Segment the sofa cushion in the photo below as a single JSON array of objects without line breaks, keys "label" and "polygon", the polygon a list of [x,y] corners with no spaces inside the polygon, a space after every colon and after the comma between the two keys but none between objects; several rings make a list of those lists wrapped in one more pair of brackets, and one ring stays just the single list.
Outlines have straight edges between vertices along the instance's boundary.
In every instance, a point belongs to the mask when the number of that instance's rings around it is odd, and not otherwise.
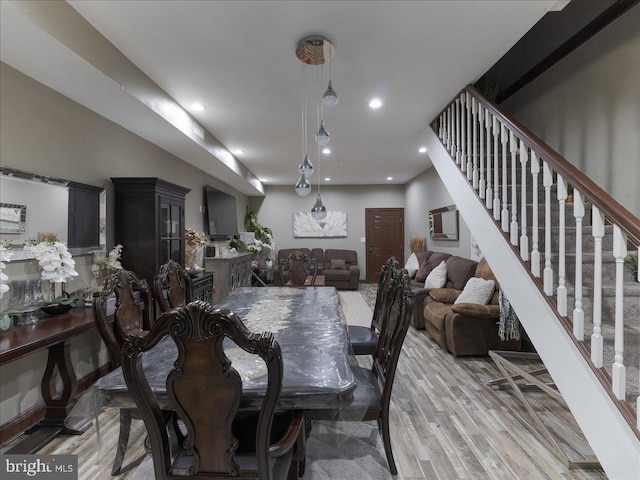
[{"label": "sofa cushion", "polygon": [[406,263],[404,267],[407,271],[408,275],[412,278],[415,276],[420,266],[418,259],[415,253],[412,253]]},{"label": "sofa cushion", "polygon": [[447,268],[447,282],[445,286],[448,288],[454,288],[458,290],[462,290],[467,282],[467,280],[473,276],[476,270],[478,263],[472,260],[471,260],[456,256],[451,256],[446,260]]},{"label": "sofa cushion", "polygon": [[357,252],[354,250],[332,249],[326,249],[324,252],[324,262],[323,266],[326,270],[331,268],[331,259],[342,259],[345,261],[345,265],[347,269],[352,265],[356,266],[358,263],[357,256]]},{"label": "sofa cushion", "polygon": [[492,280],[486,280],[482,278],[472,277],[467,282],[461,294],[457,298],[454,303],[458,304],[461,303],[471,303],[484,305],[488,304],[494,294],[495,286],[495,282]]},{"label": "sofa cushion", "polygon": [[416,282],[424,283],[427,277],[432,270],[432,267],[430,263],[428,258],[425,258],[419,266],[418,270],[417,270],[414,278]]},{"label": "sofa cushion", "polygon": [[334,270],[329,269],[322,271],[325,278],[325,283],[332,281],[338,281],[342,282],[345,281],[349,281],[350,277],[350,273],[347,269],[339,270]]},{"label": "sofa cushion", "polygon": [[482,305],[475,303],[458,303],[451,306],[451,311],[473,318],[487,318],[498,319],[500,314],[498,305]]},{"label": "sofa cushion", "polygon": [[443,261],[430,272],[425,281],[425,288],[440,288],[446,285],[447,279],[447,265],[445,261]]},{"label": "sofa cushion", "polygon": [[345,270],[347,269],[346,264],[344,259],[332,259],[330,262],[330,270]]}]

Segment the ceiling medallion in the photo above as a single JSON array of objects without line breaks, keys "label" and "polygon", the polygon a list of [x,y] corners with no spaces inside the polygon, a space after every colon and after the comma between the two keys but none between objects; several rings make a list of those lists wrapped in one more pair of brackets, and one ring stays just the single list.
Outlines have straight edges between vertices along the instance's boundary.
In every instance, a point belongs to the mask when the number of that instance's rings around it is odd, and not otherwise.
[{"label": "ceiling medallion", "polygon": [[317,35],[306,37],[298,42],[296,49],[296,56],[303,63],[311,65],[321,65],[329,62],[334,56],[336,52],[334,45],[325,37]]}]

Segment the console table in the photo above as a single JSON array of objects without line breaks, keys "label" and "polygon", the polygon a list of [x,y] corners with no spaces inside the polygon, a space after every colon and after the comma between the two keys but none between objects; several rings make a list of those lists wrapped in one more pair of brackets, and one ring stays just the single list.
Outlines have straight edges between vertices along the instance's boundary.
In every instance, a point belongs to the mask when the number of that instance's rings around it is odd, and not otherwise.
[{"label": "console table", "polygon": [[214,272],[215,302],[218,303],[225,299],[234,290],[239,287],[246,287],[251,286],[252,271],[251,266],[252,255],[249,253],[237,253],[212,257],[205,257],[205,271],[210,272]]},{"label": "console table", "polygon": [[[64,424],[77,391],[77,380],[70,354],[70,339],[78,334],[96,328],[91,308],[74,308],[66,314],[43,318],[37,324],[12,327],[8,330],[0,333],[0,366],[43,349],[48,349],[48,359],[41,383],[41,390],[46,409],[45,418],[26,432],[31,434],[5,453],[10,454],[34,453],[59,434],[72,435],[82,434],[90,424],[87,420],[71,428]],[[56,386],[56,367],[62,383],[62,391],[58,392]]]}]

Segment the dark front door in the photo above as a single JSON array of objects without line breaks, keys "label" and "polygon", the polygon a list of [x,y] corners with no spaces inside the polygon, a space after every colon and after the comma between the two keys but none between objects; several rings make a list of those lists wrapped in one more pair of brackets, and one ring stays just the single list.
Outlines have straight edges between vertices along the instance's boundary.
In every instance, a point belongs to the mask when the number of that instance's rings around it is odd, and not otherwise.
[{"label": "dark front door", "polygon": [[404,248],[404,208],[365,208],[366,226],[366,281],[378,281],[381,268],[389,257],[393,256],[404,266],[404,260],[403,256]]}]

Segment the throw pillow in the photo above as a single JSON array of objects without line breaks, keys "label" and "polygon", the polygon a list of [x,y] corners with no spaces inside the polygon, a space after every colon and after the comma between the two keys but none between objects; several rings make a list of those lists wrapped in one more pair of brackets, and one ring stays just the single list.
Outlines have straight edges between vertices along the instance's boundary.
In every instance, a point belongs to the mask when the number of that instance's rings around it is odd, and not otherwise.
[{"label": "throw pillow", "polygon": [[412,278],[415,276],[417,272],[420,267],[417,257],[415,253],[412,253],[406,263],[404,268],[407,270],[408,275]]},{"label": "throw pillow", "polygon": [[332,259],[330,265],[330,269],[333,270],[346,270],[346,266],[345,261],[344,259]]},{"label": "throw pillow", "polygon": [[416,273],[414,280],[417,282],[424,282],[429,274],[432,270],[432,268],[428,258],[425,258],[423,262],[421,263],[417,272]]},{"label": "throw pillow", "polygon": [[443,261],[429,273],[425,281],[424,287],[432,289],[435,288],[441,288],[445,286],[447,279],[447,264]]},{"label": "throw pillow", "polygon": [[463,303],[472,303],[486,305],[492,297],[495,289],[495,282],[492,280],[487,280],[476,277],[472,277],[467,282],[463,290],[454,303],[456,304]]}]

